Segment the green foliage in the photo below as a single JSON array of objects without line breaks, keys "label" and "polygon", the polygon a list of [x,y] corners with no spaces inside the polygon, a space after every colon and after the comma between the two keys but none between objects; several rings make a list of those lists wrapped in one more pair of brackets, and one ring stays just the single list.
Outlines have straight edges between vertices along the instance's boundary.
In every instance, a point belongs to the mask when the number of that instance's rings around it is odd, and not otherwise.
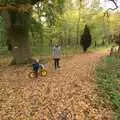
[{"label": "green foliage", "polygon": [[114,109],[117,114],[117,120],[120,120],[120,113],[119,115],[120,111],[120,58],[110,57],[106,57],[102,62],[97,68],[96,71],[97,71],[96,73],[99,87],[101,87],[104,91],[105,100],[106,99],[112,101],[113,105],[114,105]]},{"label": "green foliage", "polygon": [[5,46],[7,41],[7,36],[5,28],[4,21],[2,17],[0,17],[0,48]]},{"label": "green foliage", "polygon": [[38,43],[41,43],[42,45],[43,41],[43,27],[41,23],[36,21],[34,18],[32,18],[30,31],[29,36],[31,43],[31,44],[35,46],[36,45],[38,45]]},{"label": "green foliage", "polygon": [[0,0],[0,4],[20,4],[29,3],[33,0]]},{"label": "green foliage", "polygon": [[[76,2],[74,2],[67,0],[66,1],[62,0],[51,0],[51,2],[48,0],[43,0],[45,1],[40,1],[35,5],[33,6],[32,19],[30,31],[29,33],[29,37],[33,48],[38,45],[39,46],[43,49],[43,45],[47,50],[50,44],[52,44],[52,45],[56,42],[58,42],[64,47],[70,46],[72,50],[72,48],[78,46],[77,41],[81,42],[80,41],[80,37],[86,23],[89,26],[92,38],[92,47],[96,46],[97,47],[105,45],[109,42],[108,41],[112,34],[119,32],[120,23],[119,20],[119,13],[111,14],[109,18],[103,17],[104,15],[104,11],[98,7],[99,3],[99,0],[93,1],[90,8],[86,7],[86,6],[82,0],[80,5],[80,0],[76,0]],[[1,3],[6,3],[10,4],[14,3],[30,3],[38,0],[0,0]],[[24,26],[26,23],[27,16],[25,16],[25,18],[20,19],[23,13],[20,14],[12,17],[14,24],[20,24],[16,22],[18,18],[20,23]],[[2,38],[2,42],[0,44],[4,44],[4,46],[6,42],[7,41]],[[79,28],[79,30],[76,29]],[[0,25],[1,27],[1,22]]]}]

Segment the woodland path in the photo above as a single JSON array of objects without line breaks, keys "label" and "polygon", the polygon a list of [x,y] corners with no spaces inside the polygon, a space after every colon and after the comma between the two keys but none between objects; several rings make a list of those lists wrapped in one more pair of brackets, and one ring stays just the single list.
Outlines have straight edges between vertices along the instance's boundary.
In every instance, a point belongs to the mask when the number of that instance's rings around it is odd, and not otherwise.
[{"label": "woodland path", "polygon": [[[113,113],[111,105],[105,104],[100,91],[97,86],[95,78],[95,66],[106,53],[100,52],[96,52],[94,53],[90,53],[75,55],[72,57],[61,60],[61,67],[60,71],[55,72],[51,71],[51,67],[49,63],[48,67],[49,71],[48,72],[48,77],[42,78],[38,81],[35,79],[29,79],[27,75],[30,70],[30,68],[26,66],[18,67],[14,66],[0,67],[0,120],[64,120],[66,119],[60,119],[63,114],[64,113],[68,114],[68,110],[72,114],[72,118],[66,120],[114,120]],[[66,111],[63,109],[67,109]],[[70,116],[70,114],[67,115]]]}]

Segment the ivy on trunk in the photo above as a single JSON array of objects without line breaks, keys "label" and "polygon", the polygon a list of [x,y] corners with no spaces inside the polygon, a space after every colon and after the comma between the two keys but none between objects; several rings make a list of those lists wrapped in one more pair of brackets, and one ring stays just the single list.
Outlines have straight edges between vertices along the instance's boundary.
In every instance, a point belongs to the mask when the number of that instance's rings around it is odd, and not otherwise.
[{"label": "ivy on trunk", "polygon": [[29,43],[28,36],[30,25],[31,19],[31,15],[30,13],[14,11],[11,10],[7,11],[5,11],[5,10],[1,12],[1,16],[4,18],[5,22],[5,23],[6,28],[8,36],[7,44],[8,42],[8,47],[10,47],[10,49],[9,49],[11,52],[13,56],[13,61],[12,63],[16,64],[20,64],[25,63],[32,60],[32,57]]}]

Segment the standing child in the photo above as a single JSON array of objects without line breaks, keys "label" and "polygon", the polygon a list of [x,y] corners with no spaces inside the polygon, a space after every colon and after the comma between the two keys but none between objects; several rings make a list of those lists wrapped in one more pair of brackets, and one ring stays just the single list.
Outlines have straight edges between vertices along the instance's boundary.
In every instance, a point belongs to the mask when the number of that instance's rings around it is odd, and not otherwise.
[{"label": "standing child", "polygon": [[61,53],[61,49],[59,45],[57,43],[53,48],[52,55],[54,62],[54,66],[55,70],[59,68],[60,68],[59,61],[60,61]]}]

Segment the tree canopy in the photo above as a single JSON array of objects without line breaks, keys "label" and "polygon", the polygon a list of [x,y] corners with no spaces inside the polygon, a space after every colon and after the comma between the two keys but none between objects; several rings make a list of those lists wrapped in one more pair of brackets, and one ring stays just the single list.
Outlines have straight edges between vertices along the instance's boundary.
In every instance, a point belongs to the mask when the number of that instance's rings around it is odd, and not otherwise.
[{"label": "tree canopy", "polygon": [[[22,51],[24,51],[27,46],[31,46],[33,50],[37,46],[39,47],[41,51],[45,49],[49,50],[48,46],[52,46],[55,42],[59,42],[59,44],[65,48],[69,46],[75,47],[79,45],[80,45],[80,41],[81,37],[85,24],[89,26],[91,32],[92,40],[91,48],[95,45],[100,46],[104,44],[102,43],[108,44],[112,41],[114,34],[119,34],[119,25],[120,27],[119,20],[119,11],[113,12],[109,10],[115,10],[118,6],[116,1],[112,0],[111,3],[115,4],[115,8],[108,8],[106,11],[105,9],[100,7],[100,1],[98,0],[93,1],[91,0],[87,1],[87,0],[83,1],[83,0],[49,0],[0,0],[0,14],[4,22],[5,23],[1,23],[1,29],[5,29],[1,33],[1,37],[2,37],[1,41],[1,46],[6,43],[8,44],[12,44],[13,49],[14,53],[19,47],[19,55],[20,54],[26,53]],[[18,44],[17,40],[22,41],[23,38],[26,39],[30,40],[30,45],[26,45],[26,47],[24,43],[24,48],[22,48],[23,43]],[[26,60],[28,58],[22,57]],[[30,52],[30,48],[29,50],[25,50]],[[14,56],[18,54],[18,53],[13,55]],[[2,26],[4,24],[5,27]],[[24,37],[22,36],[25,35]],[[15,51],[14,49],[15,46]]]}]

